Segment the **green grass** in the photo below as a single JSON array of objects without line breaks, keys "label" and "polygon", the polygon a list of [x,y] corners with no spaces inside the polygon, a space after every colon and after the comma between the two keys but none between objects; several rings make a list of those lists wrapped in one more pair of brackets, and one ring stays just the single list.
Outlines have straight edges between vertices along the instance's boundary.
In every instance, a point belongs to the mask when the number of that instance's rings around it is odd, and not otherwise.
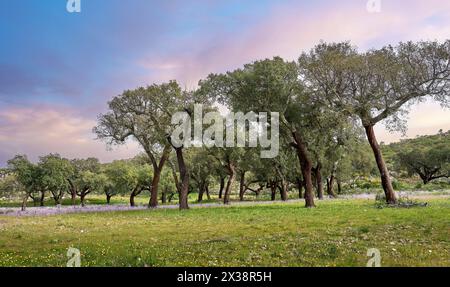
[{"label": "green grass", "polygon": [[87,214],[76,214],[42,217],[32,217],[16,218],[0,216],[0,266],[65,266],[67,248],[72,247],[80,249],[82,255],[81,262],[83,266],[365,266],[369,258],[365,255],[368,248],[378,248],[381,252],[383,266],[450,266],[450,199],[434,199],[429,201],[430,206],[425,208],[397,209],[392,208],[376,209],[373,201],[361,200],[342,200],[319,202],[317,209],[305,209],[301,203],[195,209],[183,212],[176,210],[156,210]]}]

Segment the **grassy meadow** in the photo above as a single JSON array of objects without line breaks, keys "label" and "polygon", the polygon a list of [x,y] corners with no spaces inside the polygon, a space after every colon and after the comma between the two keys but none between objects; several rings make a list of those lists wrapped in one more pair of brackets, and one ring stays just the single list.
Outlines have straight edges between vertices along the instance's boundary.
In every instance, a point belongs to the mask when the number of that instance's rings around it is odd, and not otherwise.
[{"label": "grassy meadow", "polygon": [[81,250],[81,266],[308,266],[365,266],[369,258],[366,251],[370,248],[378,248],[381,252],[381,266],[450,266],[450,198],[428,199],[429,207],[401,208],[377,208],[373,200],[335,200],[318,202],[317,209],[305,209],[302,202],[281,203],[252,206],[238,206],[207,208],[193,208],[187,211],[165,209],[138,211],[74,214],[40,217],[16,217],[0,216],[0,266],[65,266],[67,261],[67,251],[70,246]]}]

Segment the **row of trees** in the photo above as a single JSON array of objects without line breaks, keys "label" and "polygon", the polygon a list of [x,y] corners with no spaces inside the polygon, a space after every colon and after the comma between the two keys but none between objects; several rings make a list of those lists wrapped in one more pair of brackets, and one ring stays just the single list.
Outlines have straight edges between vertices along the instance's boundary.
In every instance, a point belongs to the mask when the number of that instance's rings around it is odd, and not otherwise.
[{"label": "row of trees", "polygon": [[105,194],[108,205],[112,197],[119,194],[122,195],[129,194],[131,207],[135,205],[134,198],[144,191],[149,190],[152,176],[150,165],[139,163],[139,158],[127,161],[118,161],[108,164],[102,164],[95,158],[68,160],[57,154],[51,154],[40,158],[39,162],[35,164],[29,161],[25,155],[19,155],[8,161],[8,173],[11,177],[8,187],[10,192],[17,193],[23,193],[22,209],[25,209],[29,197],[37,204],[44,206],[47,195],[54,199],[55,205],[61,205],[64,195],[70,195],[72,205],[75,205],[78,196],[83,207],[85,204],[86,196],[93,192]]},{"label": "row of trees", "polygon": [[[307,207],[315,207],[315,189],[319,200],[326,194],[335,197],[335,187],[355,174],[355,170],[361,173],[370,173],[375,162],[388,203],[396,203],[397,199],[393,189],[389,172],[374,132],[374,125],[383,121],[390,130],[404,130],[405,122],[402,118],[410,105],[430,97],[446,106],[450,105],[450,40],[443,43],[434,42],[404,43],[366,52],[360,52],[348,43],[319,44],[308,53],[303,53],[296,62],[286,61],[279,57],[253,62],[239,69],[222,74],[212,74],[200,81],[197,89],[192,91],[183,90],[176,81],[148,86],[126,91],[109,102],[109,112],[99,116],[94,132],[110,145],[123,144],[130,140],[136,140],[144,151],[143,155],[132,161],[132,169],[129,161],[119,161],[102,167],[96,159],[68,160],[56,155],[43,156],[37,164],[32,164],[22,155],[9,161],[10,168],[26,191],[26,198],[42,198],[49,192],[58,205],[64,193],[70,193],[73,203],[78,195],[83,205],[86,196],[93,191],[104,190],[108,200],[117,193],[129,193],[132,206],[134,197],[145,191],[150,191],[149,207],[157,207],[160,193],[165,196],[168,189],[178,196],[180,209],[188,209],[188,194],[194,190],[199,190],[199,201],[210,194],[210,186],[218,186],[220,196],[225,204],[230,203],[230,197],[235,181],[239,186],[239,197],[243,201],[245,193],[250,191],[257,195],[264,189],[270,189],[273,199],[278,191],[284,201],[288,198],[288,193],[295,186]],[[271,159],[260,159],[260,148],[238,148],[216,147],[191,148],[174,145],[170,135],[177,126],[172,120],[175,113],[182,111],[193,114],[195,104],[203,104],[204,112],[214,110],[217,103],[224,105],[232,112],[278,112],[280,119],[280,152],[278,157]],[[367,147],[374,154],[370,162],[367,156]],[[247,122],[247,129],[253,123]]]},{"label": "row of trees", "polygon": [[[103,194],[108,205],[114,196],[129,196],[130,206],[136,206],[135,198],[144,193],[151,192],[154,177],[152,168],[144,153],[129,160],[120,160],[110,163],[102,164],[95,158],[69,160],[57,154],[50,154],[40,157],[38,163],[33,163],[24,155],[18,155],[8,161],[8,168],[0,169],[0,196],[4,195],[13,198],[22,196],[22,206],[24,210],[29,199],[33,201],[35,206],[44,206],[47,199],[51,198],[55,205],[61,205],[63,198],[69,197],[72,205],[77,205],[79,201],[83,207],[86,203],[86,199],[89,194]],[[227,154],[215,149],[198,148],[187,150],[184,157],[185,163],[190,172],[190,179],[188,193],[196,193],[198,197],[197,201],[202,202],[206,197],[211,200],[213,194],[228,203],[233,189],[237,192],[239,200],[243,201],[249,192],[258,197],[264,191],[269,191],[273,201],[279,193],[282,200],[287,200],[293,191],[298,191],[298,197],[303,198],[304,183],[298,175],[299,171],[294,155],[282,154],[278,159],[261,159],[257,151],[240,149],[233,153]],[[326,174],[327,192],[328,196],[336,196],[334,187],[340,187],[342,180],[346,181],[352,177],[371,173],[374,167],[367,155],[366,145],[362,151],[356,143],[351,150],[362,155],[357,161],[345,156],[338,169],[335,165],[323,165],[319,171],[316,170],[313,176],[319,198],[323,198],[323,180],[317,174]],[[180,195],[180,172],[175,164],[177,157],[173,154],[168,157],[167,162],[161,172],[159,183],[159,202],[165,203]],[[235,184],[228,171],[226,161],[227,157],[235,164]]]},{"label": "row of trees", "polygon": [[[130,206],[136,206],[135,197],[150,191],[153,178],[153,170],[147,162],[147,155],[140,155],[130,160],[121,160],[101,165],[96,158],[70,160],[63,158],[56,154],[51,154],[40,158],[39,163],[33,164],[24,156],[17,156],[10,160],[8,169],[0,169],[0,196],[16,197],[22,194],[24,208],[28,198],[32,199],[35,205],[43,206],[47,198],[51,197],[57,205],[61,204],[63,196],[70,197],[72,206],[78,203],[76,198],[80,198],[81,205],[85,205],[86,196],[91,193],[104,194],[107,204],[111,203],[111,198],[118,195],[129,197]],[[236,164],[236,182],[233,189],[239,200],[245,200],[248,193],[258,198],[262,192],[269,193],[272,200],[279,196],[283,201],[293,197],[293,192],[298,192],[298,198],[303,198],[304,182],[301,177],[294,151],[284,151],[277,159],[261,159],[257,149],[239,149],[232,155]],[[359,186],[374,186],[366,180],[376,174],[376,167],[370,154],[370,147],[361,137],[351,140],[347,140],[345,145],[322,151],[314,151],[314,159],[319,163],[312,168],[312,177],[315,187],[315,195],[320,199],[324,197],[324,193],[331,198],[342,192],[342,184],[346,189]],[[393,170],[396,178],[413,175],[421,178],[425,184],[437,179],[449,177],[450,167],[449,132],[431,136],[425,136],[388,145],[382,145],[382,150],[386,153],[388,164]],[[198,148],[187,150],[185,156],[186,165],[190,172],[190,181],[188,193],[196,193],[198,202],[202,202],[206,196],[210,200],[213,194],[228,203],[230,199],[230,191],[226,191],[227,171],[221,159],[226,156],[217,149]],[[179,196],[179,172],[174,164],[176,157],[171,155],[162,171],[159,184],[160,188],[160,202],[165,203]],[[332,158],[336,154],[340,155],[338,159]]]},{"label": "row of trees", "polygon": [[[254,155],[250,149],[210,148],[201,157],[205,162],[205,169],[190,169],[186,163],[186,147],[173,147],[170,135],[174,127],[170,119],[177,111],[185,111],[192,115],[194,104],[202,104],[212,109],[214,104],[219,102],[227,106],[230,111],[251,112],[279,112],[281,121],[282,151],[278,158],[258,163],[254,174],[258,181],[269,182],[268,186],[279,186],[284,197],[289,176],[294,173],[299,186],[304,187],[305,207],[314,207],[313,177],[318,185],[319,199],[322,195],[322,170],[326,165],[332,171],[328,181],[331,187],[343,158],[351,154],[349,142],[358,141],[361,127],[365,133],[376,161],[387,202],[394,205],[397,201],[388,170],[374,132],[374,126],[383,121],[390,130],[404,130],[405,122],[401,117],[410,105],[431,97],[446,106],[450,105],[450,40],[443,43],[433,42],[401,43],[395,47],[389,46],[366,52],[360,52],[348,43],[319,44],[308,53],[303,53],[296,62],[290,62],[278,57],[249,64],[240,69],[223,74],[212,74],[199,82],[199,88],[194,91],[183,91],[175,81],[124,92],[109,103],[110,112],[99,116],[99,122],[94,131],[100,139],[106,140],[109,144],[123,144],[131,137],[141,145],[153,170],[149,207],[156,207],[160,175],[173,149],[176,156],[177,189],[180,196],[180,209],[188,208],[187,197],[190,179],[203,183],[207,182],[208,174],[215,164],[228,179],[225,185],[224,202],[228,203],[232,185],[240,172],[242,182],[241,189],[245,189],[245,167]],[[298,159],[297,164],[291,160],[295,155]]]}]

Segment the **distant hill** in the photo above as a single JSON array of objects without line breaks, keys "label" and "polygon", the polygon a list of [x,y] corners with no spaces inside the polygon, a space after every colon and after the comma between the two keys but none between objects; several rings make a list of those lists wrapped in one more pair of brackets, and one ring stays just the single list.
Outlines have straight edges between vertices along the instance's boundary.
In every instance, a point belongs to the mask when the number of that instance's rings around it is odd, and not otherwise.
[{"label": "distant hill", "polygon": [[428,149],[437,147],[442,146],[450,146],[450,130],[446,132],[440,131],[438,134],[434,135],[419,136],[413,139],[404,139],[399,142],[392,143],[387,145],[382,145],[383,154],[387,162],[392,163],[394,160],[396,154],[400,151],[410,151],[414,149]]}]

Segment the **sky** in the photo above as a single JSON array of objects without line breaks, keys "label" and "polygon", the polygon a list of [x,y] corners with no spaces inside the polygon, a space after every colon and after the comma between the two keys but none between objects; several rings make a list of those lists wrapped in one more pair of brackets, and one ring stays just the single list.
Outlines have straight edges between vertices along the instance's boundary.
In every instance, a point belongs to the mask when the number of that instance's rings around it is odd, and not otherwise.
[{"label": "sky", "polygon": [[[136,143],[131,142],[124,146],[108,148],[104,142],[97,141],[92,131],[98,115],[107,111],[107,102],[125,90],[175,79],[185,88],[194,89],[199,81],[210,73],[226,72],[252,61],[277,56],[292,60],[321,41],[349,41],[363,50],[410,40],[450,40],[450,0],[380,0],[380,10],[376,12],[367,10],[367,0],[316,1],[288,0],[167,0],[163,1],[141,0],[81,0],[81,13],[69,13],[66,9],[67,0],[0,0],[0,167],[16,154],[27,154],[31,160],[55,151],[68,158],[98,157],[102,162],[131,157],[140,151]],[[407,137],[437,133],[439,129],[450,130],[450,111],[442,109],[437,103],[427,102],[413,107],[409,116]],[[399,140],[403,135],[388,133],[383,126],[377,126],[378,141],[390,142]]]}]

